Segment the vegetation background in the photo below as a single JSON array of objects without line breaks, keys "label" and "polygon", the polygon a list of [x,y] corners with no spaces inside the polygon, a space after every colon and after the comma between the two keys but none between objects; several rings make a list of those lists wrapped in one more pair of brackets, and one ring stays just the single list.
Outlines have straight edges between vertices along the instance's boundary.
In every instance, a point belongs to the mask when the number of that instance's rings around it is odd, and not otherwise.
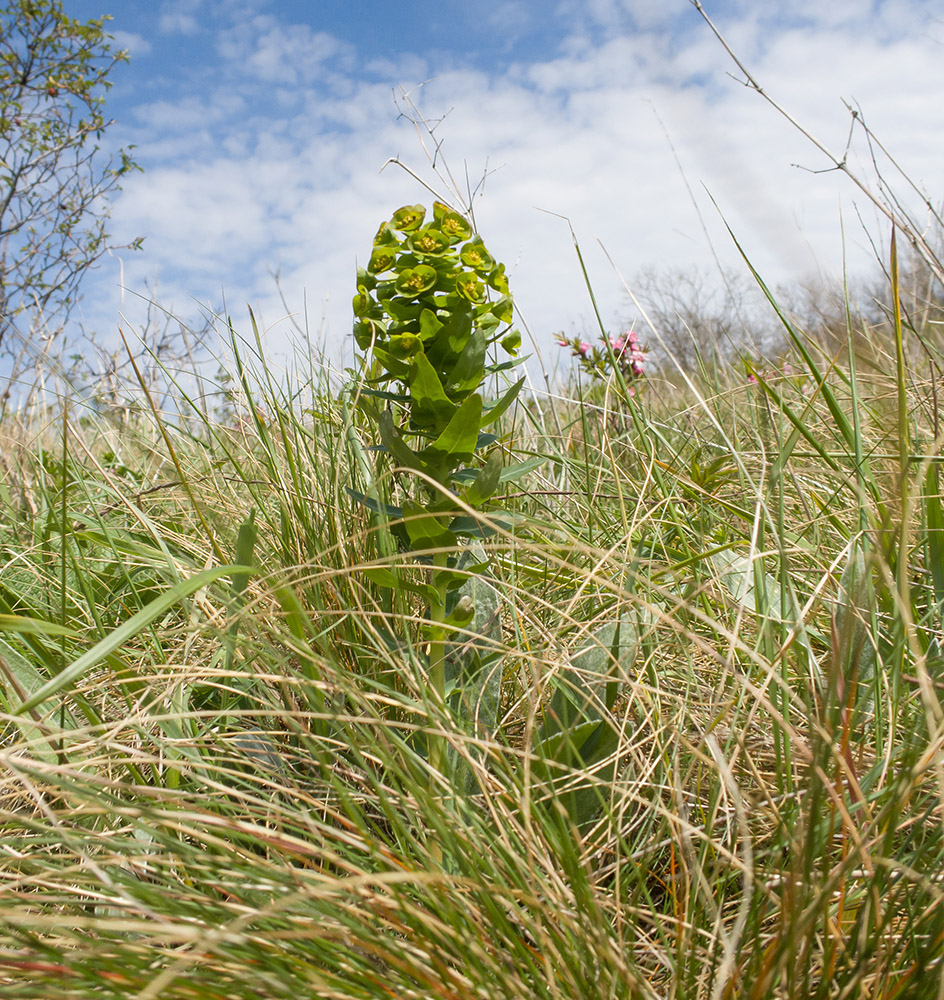
[{"label": "vegetation background", "polygon": [[[376,421],[351,389],[332,380],[310,344],[287,374],[268,362],[257,331],[220,323],[231,348],[213,392],[149,341],[128,350],[127,377],[80,397],[46,381],[0,417],[0,981],[8,998],[547,997],[942,997],[944,948],[942,799],[944,520],[939,480],[942,271],[932,238],[883,191],[873,194],[896,238],[871,297],[837,288],[826,302],[782,303],[744,261],[777,335],[739,358],[710,310],[654,309],[637,331],[651,359],[632,386],[614,365],[559,389],[526,384],[481,448],[518,476],[470,512],[483,537],[451,548],[471,616],[447,627],[430,602],[431,565],[409,530],[410,469],[389,459]],[[431,648],[447,642],[444,687],[430,685]],[[498,371],[489,401],[508,391]]]}]

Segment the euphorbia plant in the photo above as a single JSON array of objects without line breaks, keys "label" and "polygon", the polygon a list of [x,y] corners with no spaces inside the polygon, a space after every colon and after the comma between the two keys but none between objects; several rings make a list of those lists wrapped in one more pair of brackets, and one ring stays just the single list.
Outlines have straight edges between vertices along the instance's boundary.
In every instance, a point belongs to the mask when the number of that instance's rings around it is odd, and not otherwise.
[{"label": "euphorbia plant", "polygon": [[[374,421],[380,443],[396,468],[413,474],[402,507],[387,510],[402,521],[395,527],[402,544],[430,564],[429,583],[424,589],[429,601],[428,674],[431,689],[446,701],[445,653],[447,640],[454,629],[469,625],[475,610],[470,599],[458,600],[448,607],[449,592],[457,590],[468,573],[457,573],[460,539],[482,537],[489,529],[476,514],[487,510],[500,482],[527,471],[524,466],[503,470],[500,450],[495,448],[482,458],[496,438],[486,432],[514,401],[525,379],[517,380],[494,402],[486,406],[482,392],[491,375],[513,367],[522,338],[511,326],[514,309],[503,264],[497,263],[464,216],[436,201],[430,223],[423,205],[404,206],[379,227],[367,267],[358,270],[354,331],[357,347],[368,355],[355,391],[361,408]],[[429,748],[430,764],[442,767],[444,747],[434,741]],[[510,359],[490,358],[491,349],[499,346]]]}]

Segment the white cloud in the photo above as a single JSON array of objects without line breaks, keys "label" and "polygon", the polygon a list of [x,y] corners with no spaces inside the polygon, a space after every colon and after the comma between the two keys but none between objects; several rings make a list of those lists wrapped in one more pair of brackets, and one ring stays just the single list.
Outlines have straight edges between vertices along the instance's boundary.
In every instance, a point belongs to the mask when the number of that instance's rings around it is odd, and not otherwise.
[{"label": "white cloud", "polygon": [[162,14],[159,21],[159,30],[165,34],[181,34],[187,36],[199,34],[200,28],[197,18],[191,14],[177,11]]},{"label": "white cloud", "polygon": [[237,61],[249,72],[266,82],[293,85],[311,82],[323,74],[322,64],[335,58],[349,59],[354,50],[328,33],[313,30],[306,25],[283,25],[270,15],[259,15],[220,34],[217,44],[219,55],[226,60]]},{"label": "white cloud", "polygon": [[118,30],[113,30],[108,32],[112,36],[113,42],[113,47],[120,50],[125,50],[132,56],[137,56],[144,55],[150,52],[152,48],[151,43],[141,35],[134,33]]},{"label": "white cloud", "polygon": [[[725,75],[735,67],[705,27],[684,36],[637,31],[594,46],[576,34],[561,56],[496,74],[447,68],[415,95],[421,111],[442,121],[434,136],[459,188],[474,187],[489,168],[475,216],[488,246],[508,264],[517,301],[542,347],[553,331],[590,329],[591,309],[566,223],[541,210],[569,217],[579,238],[607,324],[616,325],[631,312],[617,279],[595,241],[598,236],[626,277],[649,265],[712,267],[712,244],[728,264],[739,259],[718,212],[729,222],[752,260],[771,283],[841,268],[840,210],[852,245],[867,243],[856,233],[853,206],[866,203],[842,175],[799,170],[794,163],[821,170],[828,162],[757,95]],[[333,344],[348,338],[355,261],[366,259],[377,224],[400,204],[431,198],[409,174],[393,166],[379,172],[387,157],[399,156],[439,191],[446,185],[428,169],[414,127],[396,115],[391,85],[415,83],[434,71],[415,55],[370,65],[373,84],[356,75],[352,49],[331,36],[258,15],[218,40],[226,60],[219,85],[204,96],[143,106],[141,154],[156,164],[130,181],[115,207],[113,229],[120,238],[147,232],[146,254],[125,258],[125,280],[135,288],[156,271],[175,307],[193,310],[187,296],[216,303],[224,286],[232,306],[251,301],[269,323],[283,313],[269,274],[278,267],[288,301],[299,310],[306,298],[317,323],[323,301]],[[793,27],[776,30],[752,16],[725,30],[763,86],[840,154],[851,121],[840,98],[857,99],[878,134],[934,196],[944,154],[944,108],[935,95],[940,47],[915,20],[910,33],[892,42],[877,37],[888,8],[849,31],[848,5],[839,4],[817,24],[796,27],[796,17],[815,18],[818,6],[804,0],[790,8]],[[611,1],[590,8],[601,23],[630,13],[642,22],[646,4]],[[848,162],[867,173],[871,167],[858,140]],[[854,266],[864,266],[866,254],[852,248]]]}]

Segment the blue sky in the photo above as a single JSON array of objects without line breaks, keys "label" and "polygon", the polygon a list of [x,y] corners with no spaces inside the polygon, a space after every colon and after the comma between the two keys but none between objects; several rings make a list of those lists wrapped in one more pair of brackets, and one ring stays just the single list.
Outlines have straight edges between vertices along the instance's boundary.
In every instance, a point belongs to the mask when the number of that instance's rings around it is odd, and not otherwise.
[{"label": "blue sky", "polygon": [[[339,355],[348,340],[354,268],[367,257],[376,226],[401,204],[432,200],[418,179],[396,165],[380,169],[393,156],[454,204],[475,190],[476,224],[493,253],[507,263],[520,314],[542,352],[550,356],[553,332],[586,333],[593,320],[565,216],[581,242],[605,322],[615,330],[636,314],[625,289],[644,268],[697,268],[709,276],[739,260],[720,216],[724,216],[761,272],[774,284],[842,272],[844,252],[853,270],[866,270],[870,246],[857,218],[860,213],[880,244],[888,235],[847,179],[823,172],[826,160],[757,96],[730,76],[736,69],[688,0],[509,0],[334,3],[294,0],[121,0],[65,0],[66,11],[81,19],[112,12],[111,30],[132,61],[116,71],[107,109],[117,120],[110,140],[133,145],[145,172],[131,178],[113,204],[112,234],[119,241],[145,236],[143,253],[117,252],[87,281],[80,320],[103,336],[143,323],[148,297],[192,324],[204,309],[226,309],[244,329],[248,302],[261,317],[269,346],[281,352],[291,335],[290,313]],[[932,0],[783,0],[704,0],[705,9],[769,92],[832,149],[842,151],[850,126],[843,100],[859,104],[871,126],[935,203],[941,196],[944,132],[940,77],[944,22]],[[859,140],[850,152],[850,166],[872,177],[866,148]],[[433,137],[403,115],[410,103],[433,124]],[[276,292],[276,271],[288,310]]]}]

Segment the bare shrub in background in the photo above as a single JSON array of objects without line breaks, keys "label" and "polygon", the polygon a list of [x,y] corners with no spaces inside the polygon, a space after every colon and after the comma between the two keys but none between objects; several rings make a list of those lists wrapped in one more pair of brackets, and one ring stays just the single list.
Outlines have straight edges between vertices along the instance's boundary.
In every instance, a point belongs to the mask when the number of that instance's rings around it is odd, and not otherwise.
[{"label": "bare shrub in background", "polygon": [[128,148],[109,155],[100,148],[111,122],[104,115],[104,94],[111,85],[110,74],[128,55],[112,48],[103,17],[84,22],[67,17],[59,0],[9,0],[0,4],[0,347],[9,352],[34,339],[44,340],[61,331],[77,299],[81,279],[109,248],[107,198],[119,188],[123,176],[138,168]]},{"label": "bare shrub in background", "polygon": [[650,267],[638,273],[632,283],[633,293],[657,335],[650,339],[650,356],[654,366],[669,370],[677,365],[686,371],[693,371],[701,364],[713,362],[730,363],[745,353],[768,355],[780,353],[784,347],[782,329],[760,290],[749,276],[725,272],[721,284],[716,277],[695,268],[662,268]]}]

